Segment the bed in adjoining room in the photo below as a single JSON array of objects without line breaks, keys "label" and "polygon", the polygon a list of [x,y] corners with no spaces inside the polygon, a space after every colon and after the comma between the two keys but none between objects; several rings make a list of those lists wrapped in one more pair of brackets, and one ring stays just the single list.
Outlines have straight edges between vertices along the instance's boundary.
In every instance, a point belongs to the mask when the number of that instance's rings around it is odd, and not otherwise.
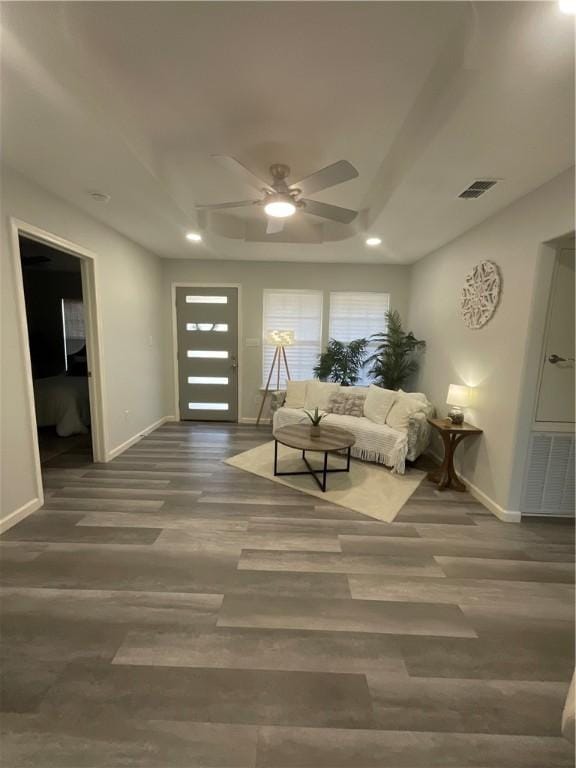
[{"label": "bed in adjoining room", "polygon": [[87,376],[80,376],[59,375],[34,380],[34,387],[37,424],[40,428],[54,426],[58,436],[65,437],[77,434],[86,434],[90,425],[90,411],[88,381]]}]

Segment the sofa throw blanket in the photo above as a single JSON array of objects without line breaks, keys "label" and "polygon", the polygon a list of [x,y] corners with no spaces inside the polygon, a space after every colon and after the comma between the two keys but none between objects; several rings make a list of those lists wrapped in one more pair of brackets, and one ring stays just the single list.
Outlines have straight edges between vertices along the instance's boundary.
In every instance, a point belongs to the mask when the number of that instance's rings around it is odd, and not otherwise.
[{"label": "sofa throw blanket", "polygon": [[[408,448],[407,434],[392,429],[384,425],[377,424],[364,417],[356,417],[331,413],[327,415],[323,422],[349,430],[356,436],[356,442],[351,451],[352,456],[363,460],[382,464],[389,467],[395,472],[401,474],[405,473],[405,464]],[[307,418],[303,410],[283,407],[275,412],[273,422],[273,430],[295,423],[305,423]]]}]

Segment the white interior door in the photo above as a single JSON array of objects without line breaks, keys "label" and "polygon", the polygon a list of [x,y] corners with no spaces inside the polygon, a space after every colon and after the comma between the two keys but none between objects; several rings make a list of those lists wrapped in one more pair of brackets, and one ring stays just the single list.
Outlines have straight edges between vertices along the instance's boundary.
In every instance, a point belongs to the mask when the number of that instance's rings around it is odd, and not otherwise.
[{"label": "white interior door", "polygon": [[557,262],[551,292],[542,372],[536,414],[536,422],[574,423],[574,392],[575,378],[574,374],[575,316],[575,251],[571,249],[561,249],[557,256]]},{"label": "white interior door", "polygon": [[238,382],[237,377],[238,331],[237,327],[238,311],[238,288],[213,288],[177,287],[176,292],[176,307],[179,401],[180,418],[184,420],[237,421]]}]

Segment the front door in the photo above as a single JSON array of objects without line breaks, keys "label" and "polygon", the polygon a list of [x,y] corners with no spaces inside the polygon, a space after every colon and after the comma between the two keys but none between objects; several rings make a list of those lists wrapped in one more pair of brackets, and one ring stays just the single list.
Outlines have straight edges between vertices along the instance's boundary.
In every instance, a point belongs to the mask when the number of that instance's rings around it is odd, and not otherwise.
[{"label": "front door", "polygon": [[184,420],[215,421],[237,421],[237,404],[238,396],[237,373],[238,331],[237,327],[238,311],[238,288],[212,288],[178,287],[176,291],[176,308],[180,418]]}]

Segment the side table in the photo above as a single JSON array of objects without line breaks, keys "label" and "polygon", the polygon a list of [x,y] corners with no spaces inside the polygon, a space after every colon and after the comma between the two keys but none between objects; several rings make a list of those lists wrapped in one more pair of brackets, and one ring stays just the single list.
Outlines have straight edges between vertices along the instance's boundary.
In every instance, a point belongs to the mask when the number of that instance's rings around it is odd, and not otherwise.
[{"label": "side table", "polygon": [[457,475],[454,466],[453,459],[456,448],[461,441],[467,437],[482,434],[482,430],[466,422],[456,425],[445,419],[429,418],[428,423],[438,431],[442,438],[444,445],[444,457],[440,467],[428,473],[427,478],[437,484],[440,491],[451,488],[457,491],[465,491],[466,487]]}]

